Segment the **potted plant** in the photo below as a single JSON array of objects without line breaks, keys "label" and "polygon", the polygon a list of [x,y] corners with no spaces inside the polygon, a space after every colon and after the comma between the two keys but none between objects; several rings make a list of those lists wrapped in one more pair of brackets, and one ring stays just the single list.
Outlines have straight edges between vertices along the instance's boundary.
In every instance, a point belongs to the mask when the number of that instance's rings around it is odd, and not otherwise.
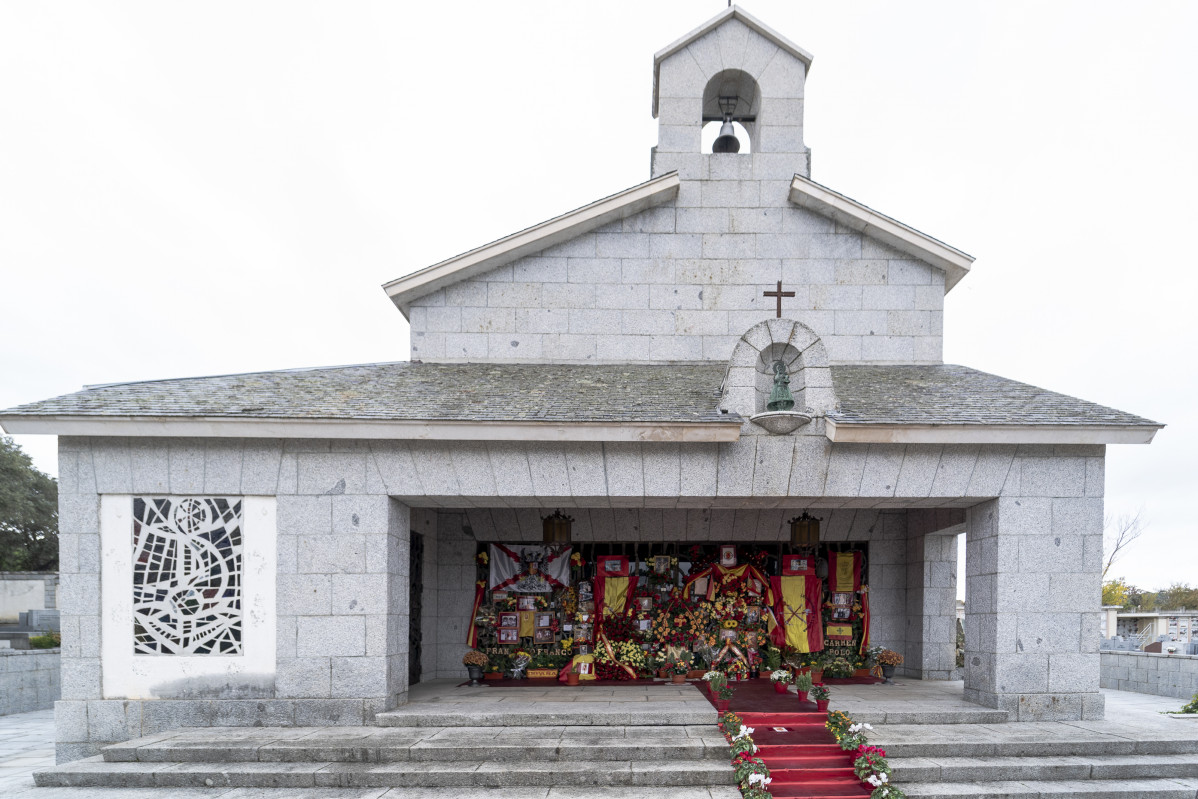
[{"label": "potted plant", "polygon": [[774,687],[775,692],[782,694],[787,693],[788,687],[793,680],[793,678],[789,671],[778,669],[770,673],[769,677]]},{"label": "potted plant", "polygon": [[903,656],[895,651],[888,649],[883,649],[876,655],[875,660],[882,670],[882,674],[885,683],[890,684],[896,667],[903,663]]},{"label": "potted plant", "polygon": [[814,683],[822,682],[823,676],[824,666],[828,659],[826,655],[823,651],[807,654],[804,660],[809,669],[809,673]]},{"label": "potted plant", "polygon": [[728,679],[723,673],[716,671],[712,671],[703,676],[706,682],[715,702],[717,710],[721,713],[727,711],[729,702],[732,697],[733,693],[732,689],[728,686]]},{"label": "potted plant", "polygon": [[489,670],[484,675],[484,679],[488,681],[502,680],[504,676],[504,672],[508,669],[510,659],[507,655],[499,654],[489,656]]},{"label": "potted plant", "polygon": [[854,664],[844,657],[834,657],[824,664],[823,671],[823,677],[830,678],[842,679],[851,677],[855,669]]},{"label": "potted plant", "polygon": [[693,661],[693,656],[688,652],[682,652],[678,658],[667,664],[667,669],[670,675],[672,683],[677,684],[685,684],[691,666]]},{"label": "potted plant", "polygon": [[808,693],[811,689],[813,685],[813,681],[810,673],[802,673],[795,678],[795,682],[798,699],[803,702],[808,701]]},{"label": "potted plant", "polygon": [[481,652],[476,650],[472,650],[463,656],[463,664],[467,667],[468,673],[472,686],[477,685],[483,678],[483,667],[488,664],[488,656]]},{"label": "potted plant", "polygon": [[818,712],[827,712],[830,699],[830,691],[823,683],[813,685],[810,692],[813,700],[814,698]]},{"label": "potted plant", "polygon": [[571,666],[566,675],[566,684],[569,686],[576,686],[580,685],[580,673],[581,675],[579,664],[575,662]]}]

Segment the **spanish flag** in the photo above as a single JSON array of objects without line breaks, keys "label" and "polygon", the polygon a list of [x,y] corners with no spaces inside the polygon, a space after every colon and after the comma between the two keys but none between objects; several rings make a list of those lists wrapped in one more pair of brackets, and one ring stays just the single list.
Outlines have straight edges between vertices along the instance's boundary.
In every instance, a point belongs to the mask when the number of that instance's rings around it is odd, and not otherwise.
[{"label": "spanish flag", "polygon": [[823,647],[823,634],[820,601],[822,597],[822,583],[811,570],[803,574],[772,577],[773,594],[776,598],[775,614],[780,624],[771,637],[775,644],[791,646],[800,652],[820,651]]},{"label": "spanish flag", "polygon": [[855,592],[861,589],[861,567],[862,557],[859,551],[850,552],[830,552],[828,556],[828,589],[830,593]]}]

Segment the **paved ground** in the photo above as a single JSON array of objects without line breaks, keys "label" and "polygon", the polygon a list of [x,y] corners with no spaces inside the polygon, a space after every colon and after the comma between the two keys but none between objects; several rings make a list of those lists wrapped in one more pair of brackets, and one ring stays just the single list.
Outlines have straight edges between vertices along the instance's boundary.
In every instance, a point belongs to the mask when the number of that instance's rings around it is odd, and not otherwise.
[{"label": "paved ground", "polygon": [[32,772],[54,765],[54,715],[52,709],[0,716],[0,796],[4,796],[18,788],[32,785]]}]

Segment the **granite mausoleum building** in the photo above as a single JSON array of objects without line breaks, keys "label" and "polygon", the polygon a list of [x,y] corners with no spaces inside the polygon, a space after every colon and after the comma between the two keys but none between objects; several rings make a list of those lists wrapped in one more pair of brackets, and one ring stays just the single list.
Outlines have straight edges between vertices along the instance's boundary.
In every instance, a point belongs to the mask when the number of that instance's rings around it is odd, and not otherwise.
[{"label": "granite mausoleum building", "polygon": [[[377,714],[401,705],[416,681],[462,675],[481,543],[542,542],[542,518],[558,508],[573,517],[572,542],[601,545],[637,560],[692,544],[749,544],[779,553],[791,540],[787,521],[805,511],[821,519],[820,541],[868,551],[869,641],[902,651],[907,679],[964,679],[964,698],[1023,720],[1101,718],[1099,635],[1104,469],[1108,444],[1148,444],[1161,424],[942,360],[942,317],[947,294],[971,269],[970,255],[813,181],[804,136],[804,86],[813,57],[740,9],[732,7],[655,55],[652,86],[659,136],[648,181],[547,222],[387,283],[384,289],[411,325],[411,361],[110,385],[9,409],[0,414],[6,432],[59,435],[63,700],[56,705],[60,760],[94,754],[101,745],[184,725],[370,725]],[[964,669],[955,666],[957,547],[963,532],[967,566]],[[702,152],[700,131],[713,120],[739,124],[741,152]]]}]

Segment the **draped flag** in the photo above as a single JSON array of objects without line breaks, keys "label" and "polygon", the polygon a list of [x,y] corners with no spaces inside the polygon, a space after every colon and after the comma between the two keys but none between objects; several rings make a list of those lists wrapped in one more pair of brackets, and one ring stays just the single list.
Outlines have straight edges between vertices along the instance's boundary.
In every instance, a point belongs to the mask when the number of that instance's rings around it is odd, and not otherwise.
[{"label": "draped flag", "polygon": [[629,577],[606,577],[597,574],[594,581],[594,592],[596,611],[596,637],[601,633],[604,618],[608,616],[629,614],[633,606],[630,600],[634,592],[639,578],[635,576]]},{"label": "draped flag", "polygon": [[743,590],[746,594],[761,596],[764,604],[771,607],[776,600],[769,580],[760,570],[749,564],[731,568],[726,568],[717,564],[689,577],[683,588],[684,594],[689,592],[691,585],[696,581],[704,577],[708,578],[706,599],[713,602],[717,595],[733,587]]},{"label": "draped flag", "polygon": [[823,650],[823,634],[820,601],[822,594],[822,583],[810,569],[807,573],[770,578],[776,600],[775,612],[779,625],[773,632],[771,638],[777,646],[788,645],[803,653]]},{"label": "draped flag", "polygon": [[853,629],[851,624],[829,624],[827,630],[827,637],[830,640],[843,641],[852,641],[853,637]]},{"label": "draped flag", "polygon": [[490,544],[490,590],[506,590],[518,593],[550,593],[569,585],[571,547],[529,545],[510,548],[500,544]]},{"label": "draped flag", "polygon": [[853,592],[859,591],[861,587],[861,561],[862,557],[859,551],[849,552],[829,552],[828,557],[828,589],[830,593]]},{"label": "draped flag", "polygon": [[477,623],[477,616],[485,594],[486,588],[486,581],[479,580],[476,584],[476,590],[469,622],[467,638],[467,645],[473,648],[477,647],[478,636]]},{"label": "draped flag", "polygon": [[861,593],[861,597],[862,637],[859,649],[859,654],[864,656],[869,647],[870,633],[870,619],[869,586],[863,586]]}]

